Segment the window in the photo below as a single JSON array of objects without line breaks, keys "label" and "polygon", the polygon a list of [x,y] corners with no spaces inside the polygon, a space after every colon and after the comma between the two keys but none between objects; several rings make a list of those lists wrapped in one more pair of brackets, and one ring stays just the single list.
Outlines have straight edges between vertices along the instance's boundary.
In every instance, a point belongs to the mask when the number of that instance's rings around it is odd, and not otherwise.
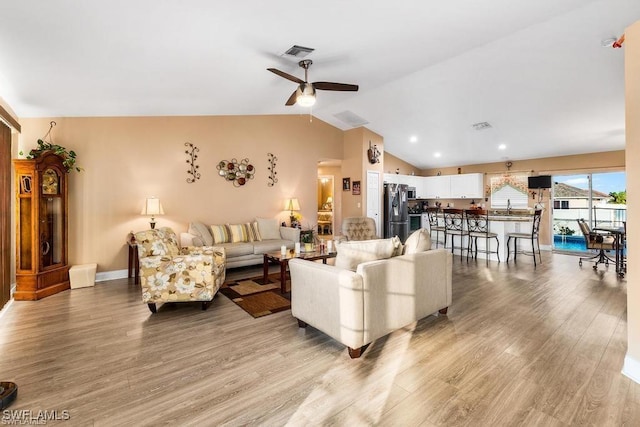
[{"label": "window", "polygon": [[504,176],[491,178],[491,208],[505,209],[509,206],[513,209],[524,209],[528,208],[528,177],[525,175],[506,175]]},{"label": "window", "polygon": [[561,203],[561,209],[569,209],[569,201],[567,200],[562,200]]}]

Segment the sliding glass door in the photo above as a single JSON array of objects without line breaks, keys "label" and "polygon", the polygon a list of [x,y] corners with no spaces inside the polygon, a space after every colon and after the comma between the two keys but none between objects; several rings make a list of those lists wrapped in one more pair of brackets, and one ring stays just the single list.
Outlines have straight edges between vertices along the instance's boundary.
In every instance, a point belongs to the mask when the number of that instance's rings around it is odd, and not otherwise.
[{"label": "sliding glass door", "polygon": [[558,175],[553,177],[553,242],[555,250],[564,251],[586,251],[585,241],[578,225],[577,219],[584,219],[592,229],[601,226],[623,226],[626,221],[626,172],[608,172],[606,173],[578,174],[574,175]]}]

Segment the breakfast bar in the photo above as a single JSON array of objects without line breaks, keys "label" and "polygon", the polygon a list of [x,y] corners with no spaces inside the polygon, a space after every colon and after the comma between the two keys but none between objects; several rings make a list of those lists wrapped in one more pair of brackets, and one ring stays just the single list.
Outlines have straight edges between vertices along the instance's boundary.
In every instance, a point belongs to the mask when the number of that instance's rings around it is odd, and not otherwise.
[{"label": "breakfast bar", "polygon": [[[501,262],[507,261],[507,235],[510,233],[530,233],[532,229],[533,218],[533,214],[526,211],[520,211],[508,213],[502,210],[490,210],[488,218],[489,220],[489,231],[497,234],[497,238],[499,243],[498,254]],[[486,254],[486,243],[484,238],[477,238],[478,252],[478,258],[485,259],[488,255],[490,260],[498,261],[495,245],[496,245],[495,239],[489,239],[490,251],[494,252]],[[463,243],[466,252],[468,242],[468,237],[464,236]],[[440,240],[442,240],[443,233],[440,231]],[[450,248],[450,241],[447,241],[447,247]],[[428,229],[428,224],[424,227]]]}]

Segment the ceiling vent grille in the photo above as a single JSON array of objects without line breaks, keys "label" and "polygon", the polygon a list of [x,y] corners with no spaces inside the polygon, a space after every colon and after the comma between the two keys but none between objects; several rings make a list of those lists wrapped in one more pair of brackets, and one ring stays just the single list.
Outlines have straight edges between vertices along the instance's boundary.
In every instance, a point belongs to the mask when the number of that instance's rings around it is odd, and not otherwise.
[{"label": "ceiling vent grille", "polygon": [[490,128],[492,127],[490,123],[486,122],[480,122],[472,125],[473,129],[474,129],[477,131],[478,131]]},{"label": "ceiling vent grille", "polygon": [[304,47],[305,46],[294,45],[283,53],[283,55],[294,56],[292,57],[300,58],[304,58],[315,50],[314,48]]},{"label": "ceiling vent grille", "polygon": [[367,120],[348,110],[344,111],[333,115],[341,121],[353,127],[357,127],[362,126],[369,123]]}]

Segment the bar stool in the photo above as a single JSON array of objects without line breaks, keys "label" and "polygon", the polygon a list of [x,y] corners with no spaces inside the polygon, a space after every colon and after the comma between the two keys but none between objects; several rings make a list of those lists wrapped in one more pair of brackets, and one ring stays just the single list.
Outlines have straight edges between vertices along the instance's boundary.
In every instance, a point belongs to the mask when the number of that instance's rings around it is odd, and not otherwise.
[{"label": "bar stool", "polygon": [[[469,239],[467,251],[467,259],[469,255],[469,252],[474,251],[473,258],[477,259],[478,248],[477,245],[477,241],[479,237],[485,239],[485,250],[483,251],[486,255],[486,263],[489,264],[489,254],[496,253],[498,262],[500,262],[499,253],[499,243],[498,234],[489,231],[490,227],[490,222],[488,216],[488,211],[484,210],[473,209],[471,210],[465,210],[465,215],[467,223],[467,230],[469,233]],[[496,250],[490,252],[489,239],[496,239]]]},{"label": "bar stool", "polygon": [[432,234],[435,230],[436,234],[436,249],[439,244],[439,233],[442,232],[445,238],[444,243],[445,248],[446,246],[446,239],[445,226],[439,224],[438,214],[441,212],[439,208],[435,207],[427,207],[427,213],[429,225],[430,237],[433,238]]},{"label": "bar stool", "polygon": [[464,229],[464,210],[460,209],[447,208],[443,210],[445,226],[445,241],[447,235],[451,235],[451,246],[452,254],[454,253],[455,243],[455,236],[460,236],[460,258],[462,262],[462,257],[464,248],[463,243],[463,239],[465,236],[469,237],[469,232]]},{"label": "bar stool", "polygon": [[[531,233],[507,233],[507,262],[509,261],[510,253],[510,242],[513,237],[514,241],[514,262],[517,258],[517,243],[518,239],[527,239],[531,241],[532,253],[534,261],[534,267],[537,267],[535,246],[537,243],[538,251],[538,255],[541,264],[541,257],[539,241],[538,237],[541,218],[542,210],[536,210],[534,213]],[[527,253],[519,252],[528,255]]]}]

